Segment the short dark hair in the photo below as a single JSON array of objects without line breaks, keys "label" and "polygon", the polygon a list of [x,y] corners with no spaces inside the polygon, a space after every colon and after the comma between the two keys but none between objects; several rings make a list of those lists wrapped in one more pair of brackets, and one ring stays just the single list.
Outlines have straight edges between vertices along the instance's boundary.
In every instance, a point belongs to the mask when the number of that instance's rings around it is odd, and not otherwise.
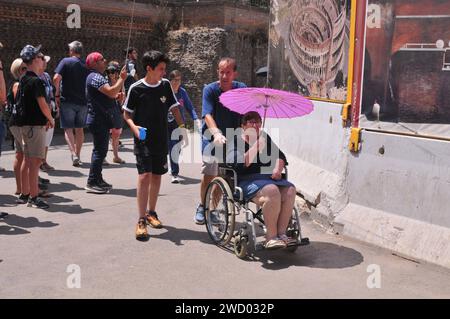
[{"label": "short dark hair", "polygon": [[248,121],[253,120],[257,120],[262,121],[262,119],[259,113],[255,111],[249,111],[242,116],[241,121],[241,125],[243,125],[247,123]]},{"label": "short dark hair", "polygon": [[174,71],[170,72],[169,76],[169,80],[173,80],[174,78],[179,77],[182,75],[180,71],[178,70],[172,70]]},{"label": "short dark hair", "polygon": [[218,68],[219,66],[219,65],[223,63],[232,64],[233,66],[233,71],[237,71],[237,63],[235,59],[233,58],[228,57],[224,57],[222,58],[221,58],[218,64]]},{"label": "short dark hair", "polygon": [[125,49],[124,50],[124,54],[128,55],[127,56],[134,51],[136,51],[138,50],[134,47],[129,47]]},{"label": "short dark hair", "polygon": [[153,69],[155,69],[157,65],[163,62],[167,64],[170,62],[169,58],[163,53],[159,51],[151,50],[153,51],[149,51],[145,52],[142,58],[142,64],[144,69],[147,70],[147,66],[149,66]]}]

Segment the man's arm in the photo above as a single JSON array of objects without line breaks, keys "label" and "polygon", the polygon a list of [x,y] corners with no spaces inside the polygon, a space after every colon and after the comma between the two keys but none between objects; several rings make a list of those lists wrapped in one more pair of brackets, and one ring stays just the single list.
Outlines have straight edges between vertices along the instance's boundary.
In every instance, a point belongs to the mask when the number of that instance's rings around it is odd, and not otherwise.
[{"label": "man's arm", "polygon": [[178,106],[175,106],[170,109],[179,127],[184,127],[185,124],[182,117],[180,110]]},{"label": "man's arm", "polygon": [[2,108],[6,99],[6,85],[4,77],[2,61],[0,61],[0,109]]},{"label": "man's arm", "polygon": [[47,103],[44,96],[43,98],[41,95],[41,97],[37,97],[37,101],[39,105],[41,111],[47,119],[48,121],[48,126],[51,128],[53,128],[55,123],[53,118],[51,114],[50,108]]},{"label": "man's arm", "polygon": [[55,87],[55,101],[58,112],[59,112],[60,104],[60,98],[61,90],[60,92],[62,76],[60,74],[56,73],[55,74],[53,78],[53,82]]},{"label": "man's arm", "polygon": [[206,125],[211,135],[214,136],[214,143],[218,144],[222,144],[226,143],[226,138],[222,134],[222,132],[218,129],[217,124],[215,120],[212,115],[214,108],[214,94],[209,87],[205,87],[203,91],[202,104],[202,115],[205,120]]}]

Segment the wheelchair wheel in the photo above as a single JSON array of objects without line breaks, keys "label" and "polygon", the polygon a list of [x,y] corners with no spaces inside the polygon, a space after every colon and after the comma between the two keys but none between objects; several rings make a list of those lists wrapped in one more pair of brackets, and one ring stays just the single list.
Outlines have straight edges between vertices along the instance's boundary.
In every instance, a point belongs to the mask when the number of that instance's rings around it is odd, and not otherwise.
[{"label": "wheelchair wheel", "polygon": [[208,186],[205,198],[205,223],[209,235],[216,245],[220,245],[224,246],[229,243],[233,235],[235,220],[235,213],[233,201],[233,195],[230,186],[223,177],[216,177]]},{"label": "wheelchair wheel", "polygon": [[247,256],[248,246],[248,239],[243,236],[239,235],[235,237],[234,242],[234,252],[235,254],[238,258],[243,259]]},{"label": "wheelchair wheel", "polygon": [[289,237],[294,238],[297,240],[297,244],[292,246],[289,246],[285,249],[288,251],[294,253],[297,249],[300,242],[301,238],[299,238],[300,234],[298,215],[297,209],[294,207],[290,223],[289,222],[288,228],[285,234]]}]

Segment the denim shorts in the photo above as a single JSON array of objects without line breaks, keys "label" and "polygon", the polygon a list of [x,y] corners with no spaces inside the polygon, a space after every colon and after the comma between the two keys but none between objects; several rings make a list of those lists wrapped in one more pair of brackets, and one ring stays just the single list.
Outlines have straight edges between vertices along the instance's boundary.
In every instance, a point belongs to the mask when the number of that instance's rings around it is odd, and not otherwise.
[{"label": "denim shorts", "polygon": [[88,111],[88,107],[85,105],[78,105],[73,103],[65,102],[61,102],[60,111],[60,124],[61,128],[65,129],[74,128],[82,128],[86,127],[86,122]]}]

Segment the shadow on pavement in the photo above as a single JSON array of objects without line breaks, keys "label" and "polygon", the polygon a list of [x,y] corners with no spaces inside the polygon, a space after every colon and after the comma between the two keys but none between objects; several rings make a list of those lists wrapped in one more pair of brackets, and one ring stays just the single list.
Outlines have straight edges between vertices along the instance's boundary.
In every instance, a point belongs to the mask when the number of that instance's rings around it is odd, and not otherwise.
[{"label": "shadow on pavement", "polygon": [[12,195],[6,195],[0,194],[0,207],[13,207],[17,206],[17,205],[16,201],[17,197]]},{"label": "shadow on pavement", "polygon": [[127,197],[135,198],[137,194],[137,190],[135,188],[133,189],[118,189],[112,188],[114,189],[110,190],[109,194],[114,195],[122,196]]},{"label": "shadow on pavement", "polygon": [[177,228],[169,226],[163,226],[162,230],[167,230],[160,234],[150,234],[150,238],[160,239],[164,240],[168,240],[174,243],[176,246],[180,246],[184,245],[181,241],[192,241],[190,240],[199,241],[205,243],[211,244],[211,240],[209,238],[207,234],[202,227],[202,231],[194,231],[189,229]]},{"label": "shadow on pavement", "polygon": [[[73,169],[75,170],[64,170],[58,169],[50,171],[47,173],[51,178],[51,176],[60,177],[87,177],[87,175],[86,175],[81,172],[76,170],[76,168]],[[87,164],[82,164],[85,165]]]},{"label": "shadow on pavement", "polygon": [[201,180],[199,179],[192,178],[179,175],[179,176],[182,180],[181,179],[180,184],[185,185],[187,185],[200,184]]},{"label": "shadow on pavement", "polygon": [[108,165],[104,165],[102,166],[103,170],[113,169],[126,168],[136,168],[136,164],[132,163],[128,163],[120,164],[120,165],[115,163],[111,163]]},{"label": "shadow on pavement", "polygon": [[67,192],[77,190],[84,190],[84,188],[81,188],[73,184],[69,183],[66,183],[62,182],[64,183],[50,184],[49,188],[49,192],[51,193],[62,192]]},{"label": "shadow on pavement", "polygon": [[57,195],[51,194],[52,195],[48,198],[44,198],[44,200],[48,201],[50,203],[68,203],[73,202],[73,200],[68,198],[62,197]]},{"label": "shadow on pavement", "polygon": [[19,228],[11,226],[0,226],[0,235],[20,235],[29,234],[30,232],[24,229]]},{"label": "shadow on pavement", "polygon": [[251,261],[261,262],[263,268],[271,270],[276,270],[288,268],[292,266],[328,269],[339,269],[352,267],[361,264],[364,260],[362,254],[355,250],[350,248],[326,242],[312,242],[307,246],[300,246],[294,254],[286,250],[266,251],[257,252],[253,260]]},{"label": "shadow on pavement", "polygon": [[90,212],[94,212],[94,210],[90,209],[83,208],[79,205],[58,205],[53,203],[49,201],[49,203],[50,207],[44,211],[46,211],[52,213],[57,213],[78,214],[82,214]]},{"label": "shadow on pavement", "polygon": [[21,228],[33,228],[37,227],[42,228],[48,228],[58,226],[59,224],[51,222],[52,221],[40,222],[37,218],[33,217],[22,217],[14,214],[10,214],[5,218],[0,220],[9,225],[13,227],[17,226]]},{"label": "shadow on pavement", "polygon": [[11,171],[7,170],[7,171],[0,172],[0,177],[3,178],[14,178],[15,176],[13,171]]}]

